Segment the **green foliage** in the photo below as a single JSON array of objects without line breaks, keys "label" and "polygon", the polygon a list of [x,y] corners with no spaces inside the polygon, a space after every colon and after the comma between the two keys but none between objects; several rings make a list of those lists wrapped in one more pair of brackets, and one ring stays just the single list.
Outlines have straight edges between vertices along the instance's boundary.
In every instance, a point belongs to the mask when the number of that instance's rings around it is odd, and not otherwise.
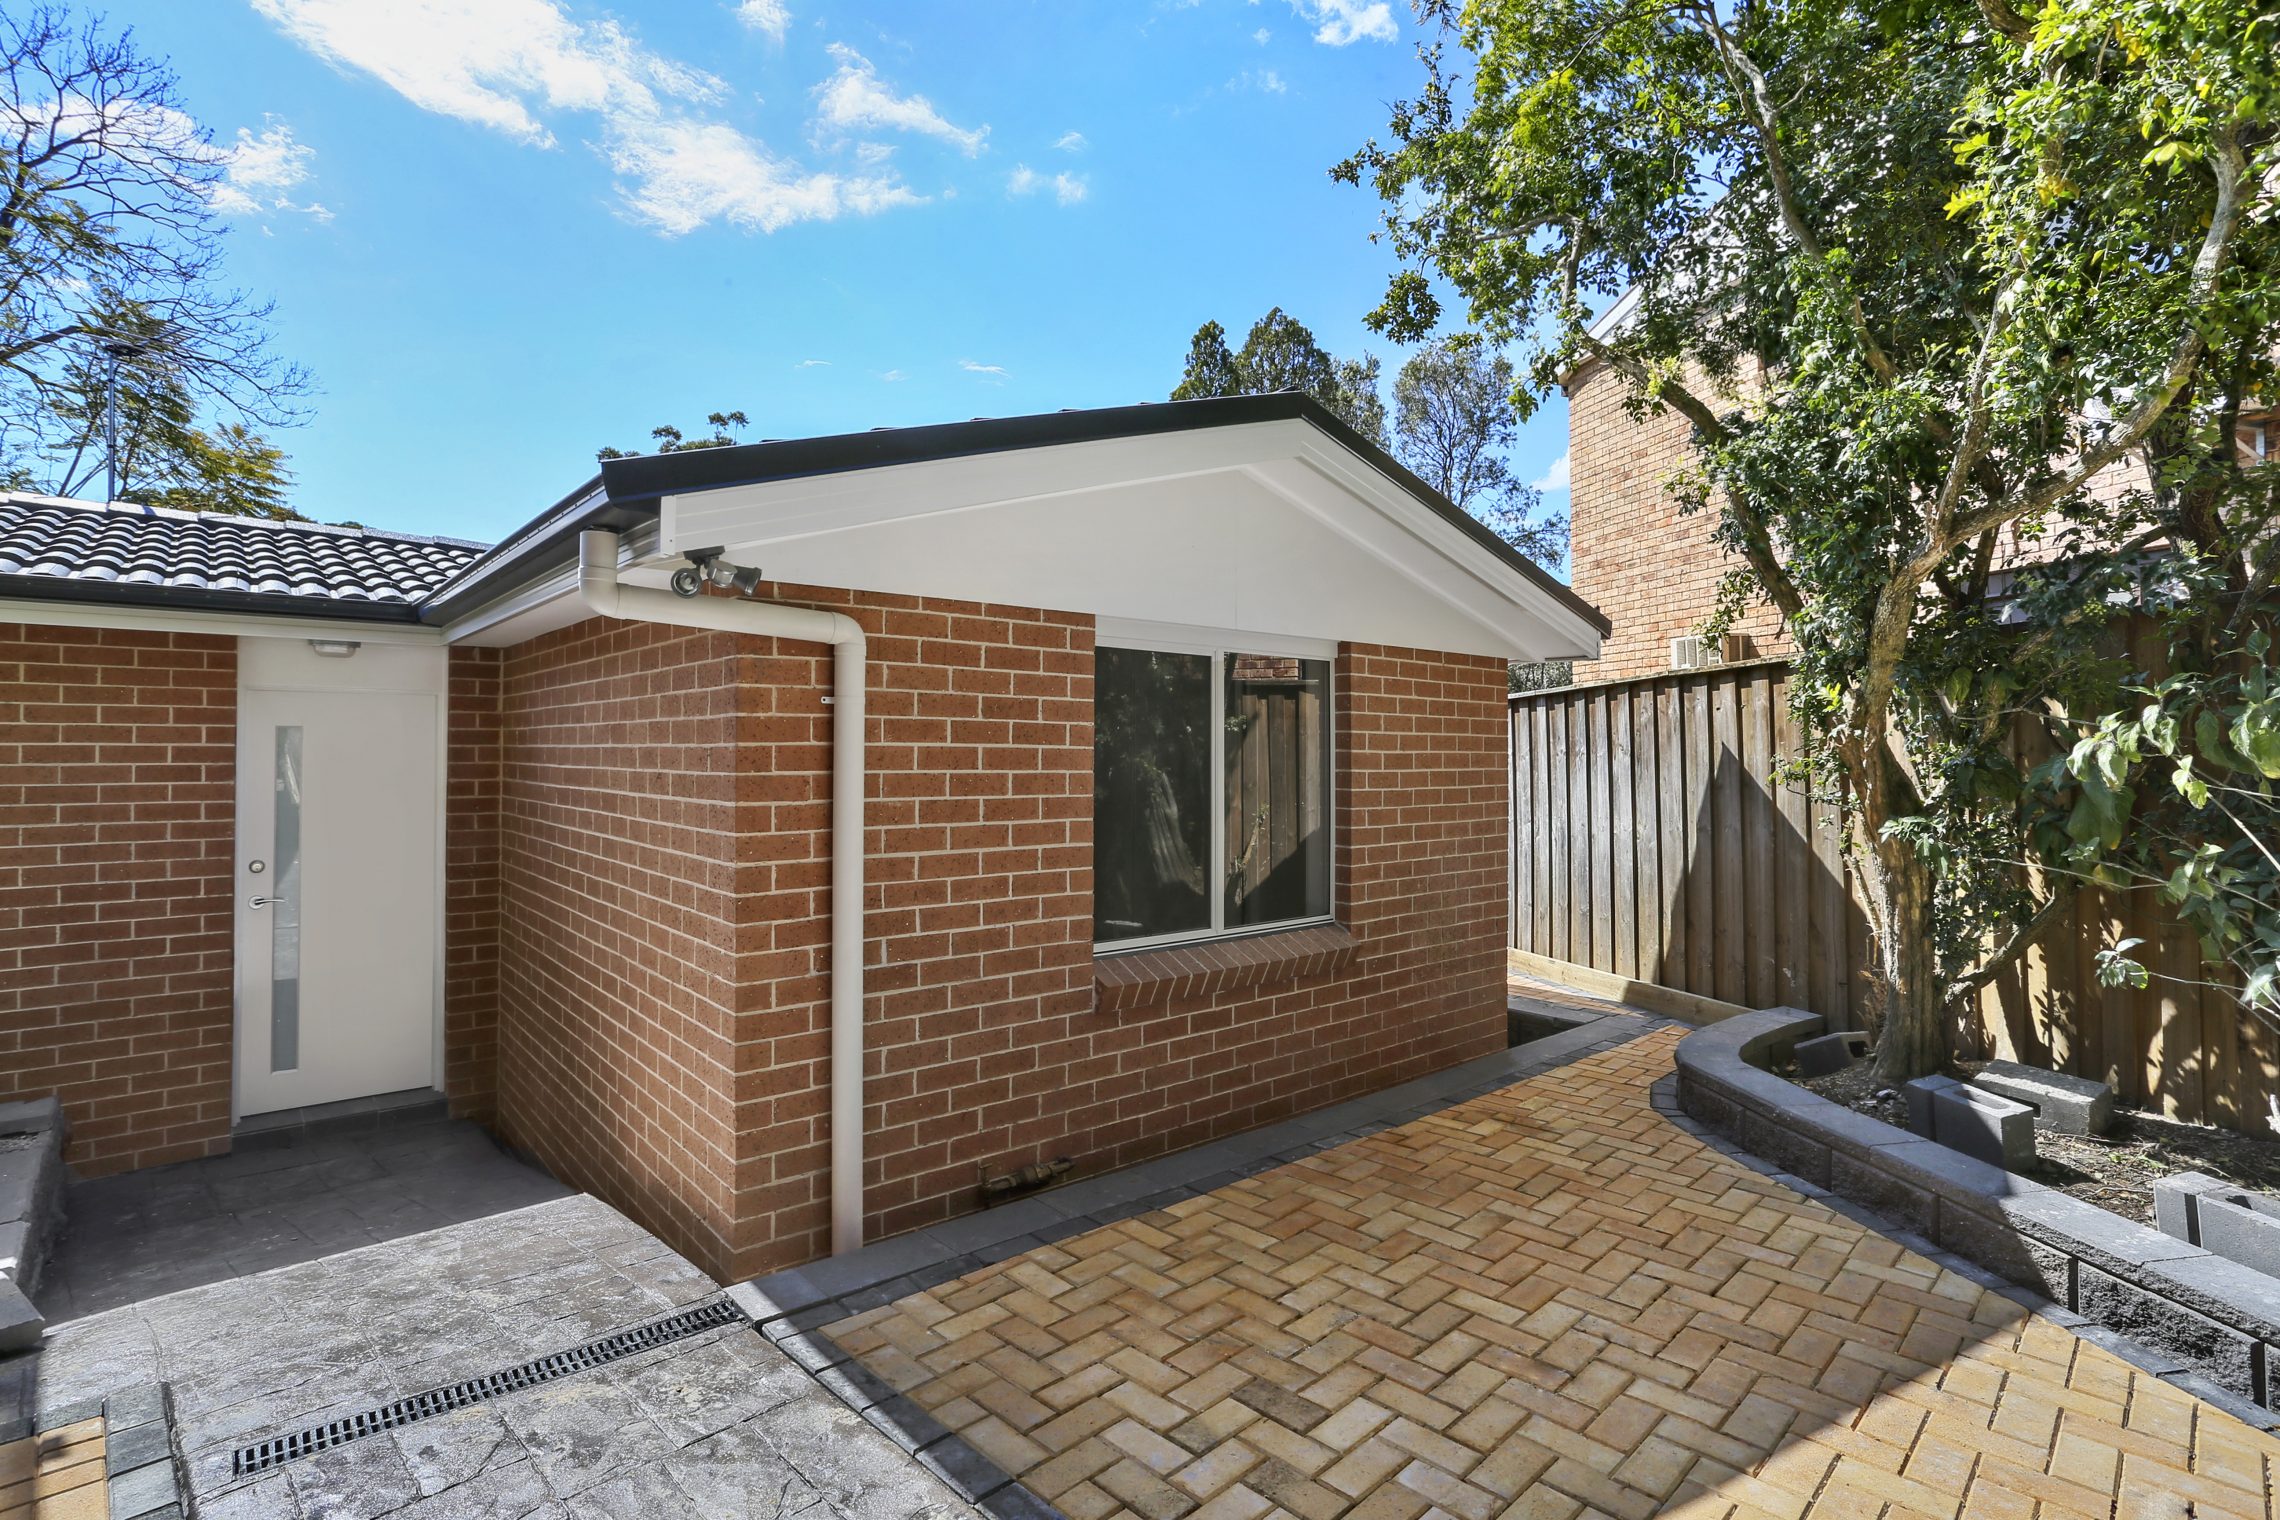
[{"label": "green foliage", "polygon": [[[1707,0],[1556,0],[1533,6],[1425,0],[1446,27],[1417,96],[1394,107],[1391,133],[1332,171],[1385,199],[1384,236],[1403,263],[1371,321],[1404,342],[1434,332],[1450,305],[1489,342],[1520,350],[1523,409],[1580,365],[1612,368],[1640,413],[1668,408],[1692,424],[1696,464],[1683,496],[1738,567],[1723,612],[1769,599],[1798,647],[1791,693],[1813,775],[1847,804],[1888,1017],[1884,1070],[1909,1075],[1945,1055],[1943,1015],[2051,922],[2077,853],[2163,855],[2143,832],[2142,759],[2038,775],[2025,756],[2074,746],[2153,684],[2122,633],[2130,619],[2205,632],[2274,585],[2277,476],[2233,447],[2237,418],[2280,393],[2280,164],[2271,123],[2280,94],[2280,48],[2268,0],[1906,0],[1779,0],[1722,8]],[[2190,875],[2179,891],[2205,903],[2217,876]],[[1594,328],[1591,307],[1626,291],[1625,307]]]},{"label": "green foliage", "polygon": [[100,414],[113,351],[129,349],[120,371],[121,496],[206,510],[285,517],[283,456],[259,432],[299,422],[308,376],[267,352],[268,307],[227,286],[222,269],[223,226],[214,209],[228,159],[184,107],[170,69],[139,52],[132,37],[56,5],[34,4],[0,14],[0,480],[54,494],[77,495],[104,477]]},{"label": "green foliage", "polygon": [[[2073,794],[2073,805],[2063,816],[2064,842],[2051,841],[2050,853],[2085,878],[2114,886],[2158,882],[2161,898],[2199,934],[2204,961],[2236,972],[2248,1006],[2280,1022],[2280,743],[2280,678],[2272,669],[2270,635],[2254,629],[2236,644],[2221,635],[2208,659],[2190,626],[2178,629],[2169,654],[2185,671],[2128,687],[2128,696],[2141,705],[2101,715],[2094,728],[2044,767],[2037,778]],[[2101,956],[2098,975],[2109,985],[2148,986],[2153,974],[2125,939]]]},{"label": "green foliage", "polygon": [[44,479],[56,494],[71,496],[106,487],[107,410],[115,406],[117,492],[120,500],[180,509],[289,520],[302,518],[285,500],[291,480],[282,451],[240,421],[200,427],[196,401],[185,378],[155,345],[124,356],[114,366],[107,356],[79,358],[65,365],[50,393],[51,441],[46,445]]},{"label": "green foliage", "polygon": [[[750,424],[746,414],[738,410],[708,413],[705,422],[712,432],[694,437],[686,437],[680,429],[670,424],[659,425],[651,430],[651,436],[658,444],[657,453],[671,453],[734,446],[741,441],[737,434]],[[641,450],[623,450],[605,445],[596,452],[597,461],[639,457]]]},{"label": "green foliage", "polygon": [[1508,666],[1508,691],[1513,694],[1566,687],[1573,684],[1573,662],[1563,661],[1514,662]]},{"label": "green foliage", "polygon": [[1513,473],[1509,457],[1519,418],[1510,401],[1516,378],[1510,360],[1491,354],[1477,341],[1459,338],[1427,345],[1403,364],[1394,381],[1394,452],[1411,470],[1455,504],[1484,522],[1516,549],[1540,561],[1557,564],[1566,557],[1568,524],[1564,513],[1544,513],[1541,493]]},{"label": "green foliage", "polygon": [[1181,380],[1171,393],[1172,400],[1292,391],[1308,394],[1380,448],[1386,443],[1386,413],[1378,388],[1380,368],[1376,357],[1338,360],[1319,345],[1311,330],[1276,306],[1254,324],[1239,352],[1228,350],[1224,329],[1217,321],[1206,322],[1193,337]]}]

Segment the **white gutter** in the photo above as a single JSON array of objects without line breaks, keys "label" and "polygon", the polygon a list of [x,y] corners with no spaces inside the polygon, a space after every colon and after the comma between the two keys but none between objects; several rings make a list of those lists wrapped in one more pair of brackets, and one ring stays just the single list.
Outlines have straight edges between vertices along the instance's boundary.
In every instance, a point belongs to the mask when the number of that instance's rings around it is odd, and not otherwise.
[{"label": "white gutter", "polygon": [[832,1253],[853,1251],[863,1244],[863,966],[866,635],[852,618],[828,611],[706,595],[684,598],[666,591],[622,585],[618,579],[619,537],[611,531],[589,530],[580,534],[578,593],[586,607],[604,617],[823,643],[834,648],[832,800],[830,1128]]}]

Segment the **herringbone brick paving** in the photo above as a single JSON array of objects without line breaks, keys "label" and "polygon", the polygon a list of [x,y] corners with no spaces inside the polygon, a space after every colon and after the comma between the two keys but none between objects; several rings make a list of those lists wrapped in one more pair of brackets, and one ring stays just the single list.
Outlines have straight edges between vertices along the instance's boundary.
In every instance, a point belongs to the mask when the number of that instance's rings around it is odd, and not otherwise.
[{"label": "herringbone brick paving", "polygon": [[1648,1085],[1669,1070],[1677,1031],[1664,1031],[1555,1072],[1153,1213],[1056,1243],[827,1327],[839,1344],[1075,1520],[1565,1520],[1580,1516],[1798,1517],[2274,1518],[2269,1495],[2280,1442],[1709,1148],[1652,1111]]}]

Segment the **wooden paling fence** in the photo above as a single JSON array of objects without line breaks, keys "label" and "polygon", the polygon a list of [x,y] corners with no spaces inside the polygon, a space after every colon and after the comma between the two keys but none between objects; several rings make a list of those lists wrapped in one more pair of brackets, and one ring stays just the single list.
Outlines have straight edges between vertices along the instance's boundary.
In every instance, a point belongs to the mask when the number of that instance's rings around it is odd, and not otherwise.
[{"label": "wooden paling fence", "polygon": [[[1784,663],[1767,661],[1520,694],[1512,700],[1512,947],[1526,955],[1745,1007],[1803,1006],[1839,1029],[1860,1027],[1872,996],[1866,926],[1839,836],[1838,809],[1779,772],[1796,748]],[[2222,990],[2192,985],[2203,978],[2192,933],[2162,911],[2151,891],[2082,893],[2073,911],[1978,999],[1976,1034],[1983,1051],[2109,1080],[2123,1102],[2190,1121],[2259,1129],[2280,1082],[2280,1043]],[[2145,940],[2137,953],[2157,975],[2149,989],[2101,988],[2094,977],[2097,950],[2127,936]]]}]

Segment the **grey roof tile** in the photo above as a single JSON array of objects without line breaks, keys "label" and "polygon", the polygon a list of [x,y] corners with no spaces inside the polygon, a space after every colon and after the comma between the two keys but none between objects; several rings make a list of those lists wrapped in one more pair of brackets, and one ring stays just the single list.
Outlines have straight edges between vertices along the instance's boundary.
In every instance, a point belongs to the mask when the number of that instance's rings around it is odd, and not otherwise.
[{"label": "grey roof tile", "polygon": [[484,552],[485,546],[465,541],[331,526],[18,495],[0,495],[0,575],[272,595],[296,600],[417,605]]}]

